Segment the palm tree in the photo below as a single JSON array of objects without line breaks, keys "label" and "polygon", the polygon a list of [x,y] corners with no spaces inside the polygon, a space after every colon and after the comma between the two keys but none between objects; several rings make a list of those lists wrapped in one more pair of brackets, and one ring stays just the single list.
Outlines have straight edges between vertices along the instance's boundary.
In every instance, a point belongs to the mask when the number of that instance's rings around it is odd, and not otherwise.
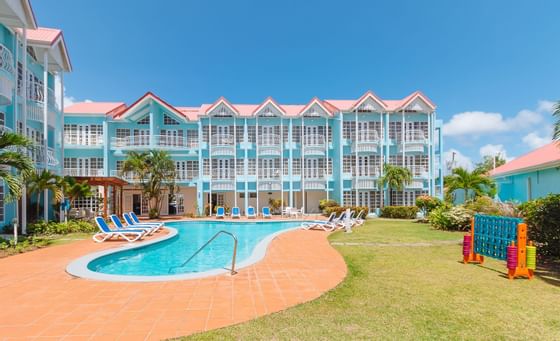
[{"label": "palm tree", "polygon": [[[42,172],[38,173],[34,173],[29,177],[28,188],[28,192],[31,194],[36,193],[37,197],[37,207],[36,218],[39,219],[40,213],[40,205],[42,194],[46,191],[52,191],[55,202],[59,202],[63,199],[64,195],[63,187],[60,181],[60,177],[53,173],[47,170],[43,170]],[[44,216],[45,221],[48,220],[48,216]]]},{"label": "palm tree", "polygon": [[[21,196],[25,183],[25,179],[35,172],[33,162],[27,154],[20,151],[25,150],[32,146],[32,142],[24,136],[16,133],[9,132],[5,132],[0,135],[0,178],[6,183],[9,192],[6,197],[6,201],[17,199]],[[15,175],[10,168],[17,170]]]},{"label": "palm tree", "polygon": [[445,178],[445,185],[447,188],[447,192],[450,193],[462,189],[464,192],[464,197],[466,201],[469,195],[469,191],[473,192],[475,197],[486,194],[490,195],[495,192],[495,184],[493,180],[485,175],[480,171],[476,170],[472,172],[460,167],[453,169],[452,174]]},{"label": "palm tree", "polygon": [[76,199],[80,198],[84,198],[91,197],[93,194],[90,186],[87,182],[83,181],[84,182],[78,182],[74,177],[68,176],[63,177],[65,178],[61,178],[61,184],[64,190],[64,194],[70,201],[72,204]]},{"label": "palm tree", "polygon": [[142,187],[143,195],[148,201],[149,209],[149,214],[151,218],[159,217],[164,195],[164,189],[167,189],[172,195],[175,189],[175,164],[168,152],[159,150],[151,150],[147,152],[132,152],[128,153],[127,158],[123,164],[122,172],[134,172],[138,178]]},{"label": "palm tree", "polygon": [[389,205],[392,205],[391,190],[403,190],[405,185],[411,183],[413,178],[412,173],[408,168],[401,167],[389,164],[384,164],[384,173],[379,179],[379,185],[382,190],[387,184],[389,196]]},{"label": "palm tree", "polygon": [[554,107],[554,110],[553,115],[556,119],[556,121],[554,127],[553,139],[559,141],[560,141],[560,101],[558,101]]}]

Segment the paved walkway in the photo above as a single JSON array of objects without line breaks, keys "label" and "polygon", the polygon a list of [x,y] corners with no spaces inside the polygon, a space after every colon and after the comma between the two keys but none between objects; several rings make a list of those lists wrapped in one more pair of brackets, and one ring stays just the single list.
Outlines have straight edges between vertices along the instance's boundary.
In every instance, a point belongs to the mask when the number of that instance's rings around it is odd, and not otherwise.
[{"label": "paved walkway", "polygon": [[245,321],[314,299],[341,282],[346,274],[346,266],[341,256],[329,245],[324,232],[298,230],[285,233],[277,237],[270,245],[266,256],[262,261],[241,270],[236,276],[222,275],[203,279],[168,282],[142,283],[117,283],[87,280],[72,277],[65,272],[66,265],[72,260],[87,253],[119,245],[123,242],[96,244],[89,240],[85,240],[0,259],[0,340],[25,339],[141,340],[156,340],[184,335],[225,326]]}]

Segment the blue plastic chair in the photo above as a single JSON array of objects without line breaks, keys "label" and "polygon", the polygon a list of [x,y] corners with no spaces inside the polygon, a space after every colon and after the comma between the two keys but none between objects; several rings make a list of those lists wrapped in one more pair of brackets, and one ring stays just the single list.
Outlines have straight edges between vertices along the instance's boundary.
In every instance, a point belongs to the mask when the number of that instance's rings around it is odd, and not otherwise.
[{"label": "blue plastic chair", "polygon": [[255,209],[254,207],[250,206],[249,205],[247,212],[247,217],[250,218],[256,218]]},{"label": "blue plastic chair", "polygon": [[239,207],[233,207],[231,213],[231,217],[234,218],[239,218],[241,217],[240,212],[240,211]]},{"label": "blue plastic chair", "polygon": [[262,211],[263,218],[271,218],[270,208],[268,207],[264,207],[263,206]]},{"label": "blue plastic chair", "polygon": [[216,218],[224,218],[225,216],[225,211],[224,207],[217,207],[216,214]]}]

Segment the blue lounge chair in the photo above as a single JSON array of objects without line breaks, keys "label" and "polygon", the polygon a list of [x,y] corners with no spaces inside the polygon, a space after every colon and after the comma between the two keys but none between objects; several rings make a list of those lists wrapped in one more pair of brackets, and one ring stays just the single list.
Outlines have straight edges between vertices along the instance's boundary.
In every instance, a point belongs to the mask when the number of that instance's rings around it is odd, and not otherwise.
[{"label": "blue lounge chair", "polygon": [[222,218],[222,220],[225,216],[225,211],[224,207],[223,207],[219,206],[221,207],[217,207],[216,214],[216,218]]},{"label": "blue lounge chair", "polygon": [[165,224],[162,222],[141,222],[136,214],[132,211],[130,212],[129,213],[130,217],[132,218],[135,224],[139,224],[154,225],[159,225],[163,226]]},{"label": "blue lounge chair", "polygon": [[119,218],[115,214],[111,214],[110,217],[111,220],[117,229],[117,230],[128,229],[133,229],[144,230],[146,233],[151,235],[154,232],[153,227],[148,226],[136,225],[125,227]]},{"label": "blue lounge chair", "polygon": [[240,212],[240,211],[239,207],[233,207],[231,211],[231,217],[234,218],[239,218],[241,217]]},{"label": "blue lounge chair", "polygon": [[[146,232],[141,229],[127,229],[113,230],[108,226],[103,217],[96,217],[95,220],[96,223],[101,232],[96,233],[93,237],[93,240],[98,243],[103,242],[115,236],[117,237],[122,237],[129,242],[133,242],[138,240],[144,236]],[[128,236],[133,236],[132,238]]]},{"label": "blue lounge chair", "polygon": [[150,228],[149,234],[153,234],[153,233],[158,231],[162,226],[161,224],[139,223],[134,222],[134,221],[129,214],[130,213],[123,213],[123,218],[129,228]]},{"label": "blue lounge chair", "polygon": [[263,218],[271,218],[270,208],[268,207],[263,207],[262,210],[262,214]]},{"label": "blue lounge chair", "polygon": [[247,210],[247,215],[246,213],[247,218],[254,218],[252,219],[256,218],[255,209],[254,207],[250,206],[249,206]]}]

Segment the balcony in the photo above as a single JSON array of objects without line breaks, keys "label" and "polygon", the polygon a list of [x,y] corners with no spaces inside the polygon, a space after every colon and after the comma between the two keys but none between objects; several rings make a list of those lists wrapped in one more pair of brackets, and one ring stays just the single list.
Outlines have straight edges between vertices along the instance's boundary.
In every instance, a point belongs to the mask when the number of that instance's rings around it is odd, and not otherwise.
[{"label": "balcony", "polygon": [[422,189],[424,188],[424,184],[423,181],[415,180],[411,182],[410,183],[405,185],[405,188],[408,189]]},{"label": "balcony", "polygon": [[404,136],[404,144],[402,139],[399,144],[399,152],[423,152],[425,147],[428,142],[427,135],[426,131],[413,129],[414,130],[406,130]]},{"label": "balcony", "polygon": [[[133,172],[124,172],[121,170],[111,170],[110,172],[110,176],[113,177],[118,177],[131,183],[136,183],[141,182],[142,179],[137,173]],[[147,177],[142,180],[147,180]]]},{"label": "balcony", "polygon": [[[44,147],[40,146],[35,146],[32,150],[31,148],[30,156],[34,163],[36,163],[40,168],[44,168],[44,164],[45,156]],[[59,165],[59,161],[56,156],[54,148],[48,146],[47,151],[47,166],[52,167]]]},{"label": "balcony", "polygon": [[176,172],[176,176],[175,180],[178,182],[188,182],[193,181],[193,180],[198,178],[198,170],[177,170]]},{"label": "balcony", "polygon": [[281,139],[280,135],[274,134],[263,134],[258,136],[257,140],[258,146],[258,156],[281,156]]},{"label": "balcony", "polygon": [[303,147],[304,155],[309,156],[324,156],[326,149],[325,139],[324,135],[318,134],[307,134],[303,136]]},{"label": "balcony", "polygon": [[325,170],[321,168],[307,168],[303,170],[304,180],[304,189],[321,190],[326,190],[326,183],[327,179]]},{"label": "balcony", "polygon": [[150,148],[150,137],[146,135],[140,135],[138,136],[114,137],[111,140],[111,149],[131,149]]},{"label": "balcony", "polygon": [[356,178],[352,180],[352,185],[353,189],[364,190],[373,190],[378,189],[377,181],[376,180],[357,178]]},{"label": "balcony", "polygon": [[70,131],[70,132],[66,131],[64,134],[64,143],[66,146],[79,147],[101,147],[104,142],[103,135],[97,134],[86,134],[74,132]]},{"label": "balcony", "polygon": [[281,173],[280,169],[276,168],[259,168],[258,172],[258,177],[259,181],[258,188],[259,191],[277,191],[281,190]]},{"label": "balcony", "polygon": [[4,45],[0,44],[0,105],[10,105],[12,102],[13,92],[15,81],[14,60],[12,52]]},{"label": "balcony", "polygon": [[80,177],[89,176],[104,176],[104,170],[102,169],[96,169],[74,168],[64,168],[63,173],[66,176]]},{"label": "balcony", "polygon": [[235,143],[234,145],[235,140],[233,134],[223,134],[215,134],[211,136],[211,156],[235,156]]},{"label": "balcony", "polygon": [[212,181],[211,186],[211,191],[231,191],[235,190],[235,170],[232,168],[224,168],[220,169],[212,169],[211,176]]},{"label": "balcony", "polygon": [[410,170],[413,176],[413,178],[418,179],[428,179],[429,177],[429,173],[427,167],[423,166],[414,165],[408,167]]},{"label": "balcony", "polygon": [[356,167],[353,167],[352,172],[353,170],[352,174],[354,178],[378,178],[380,175],[380,168],[377,166],[360,166]]},{"label": "balcony", "polygon": [[[28,79],[27,82],[26,96],[27,106],[27,119],[43,123],[43,116],[44,118],[43,110],[45,103],[45,98],[47,99],[48,111],[48,124],[55,126],[56,122],[56,112],[59,111],[59,106],[55,99],[55,94],[53,89],[47,87],[47,96],[45,97],[43,84],[39,81],[35,79]],[[18,90],[18,95],[23,96],[21,86]]]},{"label": "balcony", "polygon": [[373,153],[377,152],[380,141],[378,131],[374,130],[365,130],[361,131],[356,131],[356,139],[352,145],[352,153]]}]

